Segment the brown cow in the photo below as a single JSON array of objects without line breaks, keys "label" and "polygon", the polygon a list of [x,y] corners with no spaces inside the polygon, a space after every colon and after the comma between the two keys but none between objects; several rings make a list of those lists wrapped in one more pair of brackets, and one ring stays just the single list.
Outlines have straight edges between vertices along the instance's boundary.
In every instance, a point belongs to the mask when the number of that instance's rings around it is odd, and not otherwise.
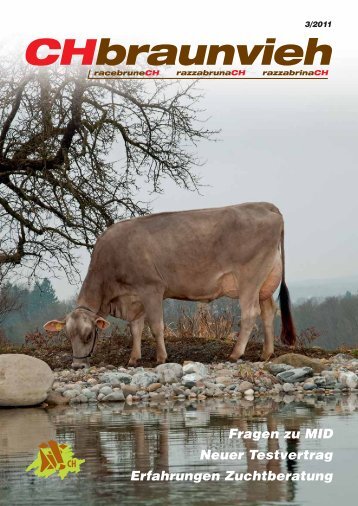
[{"label": "brown cow", "polygon": [[98,330],[110,325],[104,318],[108,315],[119,317],[130,322],[133,344],[129,365],[135,365],[141,357],[141,336],[145,319],[157,341],[157,363],[165,363],[167,356],[164,341],[163,309],[162,304],[164,298],[197,301],[211,301],[223,296],[240,299],[241,315],[241,327],[239,337],[229,358],[235,361],[243,355],[256,318],[261,313],[265,334],[263,349],[263,359],[268,360],[274,350],[273,321],[276,309],[272,295],[281,282],[279,297],[282,323],[281,339],[288,344],[295,343],[295,332],[290,311],[289,293],[285,281],[284,236],[283,218],[277,207],[269,203],[248,203],[227,207],[155,214],[123,221],[112,225],[98,238],[92,256],[88,272],[79,295],[76,308],[62,321],[53,320],[45,324],[44,328],[49,331],[57,331],[64,327],[72,343],[74,361],[73,367],[85,366],[94,349]]}]

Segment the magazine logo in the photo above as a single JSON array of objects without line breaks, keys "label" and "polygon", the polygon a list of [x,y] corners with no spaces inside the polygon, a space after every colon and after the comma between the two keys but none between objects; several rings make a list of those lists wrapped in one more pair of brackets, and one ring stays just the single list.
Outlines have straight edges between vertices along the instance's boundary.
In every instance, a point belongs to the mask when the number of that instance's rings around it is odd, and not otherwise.
[{"label": "magazine logo", "polygon": [[144,56],[148,65],[155,66],[175,65],[186,66],[214,66],[218,64],[226,66],[238,65],[249,66],[255,64],[289,66],[300,64],[307,65],[329,65],[332,53],[332,46],[325,44],[320,44],[317,38],[309,38],[305,47],[295,44],[288,44],[276,46],[276,38],[267,38],[265,43],[251,46],[243,45],[201,45],[193,46],[189,44],[178,46],[170,44],[148,45],[150,44],[125,46],[112,43],[110,38],[88,39],[83,43],[78,43],[76,39],[66,39],[62,42],[53,38],[39,38],[29,43],[26,50],[26,61],[32,66],[47,66],[57,63],[64,66],[73,64],[79,57],[81,65],[107,65],[112,66],[123,65],[132,66],[137,64],[139,58]]},{"label": "magazine logo", "polygon": [[58,474],[62,480],[71,472],[77,474],[80,470],[81,464],[85,462],[85,460],[75,458],[70,445],[66,444],[60,444],[53,440],[41,443],[39,446],[39,451],[34,461],[26,468],[26,472],[28,472],[35,468],[35,475],[41,478],[47,478],[54,474]]}]

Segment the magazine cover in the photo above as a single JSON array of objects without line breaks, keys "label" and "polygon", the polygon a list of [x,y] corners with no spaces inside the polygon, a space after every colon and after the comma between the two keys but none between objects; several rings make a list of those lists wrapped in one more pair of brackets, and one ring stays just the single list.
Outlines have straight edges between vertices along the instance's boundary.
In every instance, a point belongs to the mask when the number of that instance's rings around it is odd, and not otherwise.
[{"label": "magazine cover", "polygon": [[328,1],[291,3],[234,1],[128,2],[90,0],[13,2],[3,4],[0,52],[0,505],[242,505],[336,506],[356,504],[358,395],[358,238],[355,222],[357,211],[357,61],[353,5]]}]

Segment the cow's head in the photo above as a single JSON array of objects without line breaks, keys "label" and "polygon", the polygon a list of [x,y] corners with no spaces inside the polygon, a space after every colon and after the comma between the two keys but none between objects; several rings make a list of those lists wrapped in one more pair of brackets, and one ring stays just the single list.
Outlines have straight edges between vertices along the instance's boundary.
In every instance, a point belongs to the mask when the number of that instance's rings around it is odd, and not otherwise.
[{"label": "cow's head", "polygon": [[64,320],[51,320],[44,325],[44,330],[51,332],[59,332],[60,330],[65,329],[66,334],[71,341],[73,354],[72,368],[78,368],[87,367],[89,358],[92,354],[96,344],[98,331],[108,327],[110,323],[88,308],[82,307],[78,307],[66,316]]}]

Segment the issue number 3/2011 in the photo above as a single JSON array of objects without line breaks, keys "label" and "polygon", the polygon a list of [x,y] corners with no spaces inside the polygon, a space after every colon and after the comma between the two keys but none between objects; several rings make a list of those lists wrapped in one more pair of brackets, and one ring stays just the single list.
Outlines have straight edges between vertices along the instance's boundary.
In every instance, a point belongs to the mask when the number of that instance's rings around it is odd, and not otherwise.
[{"label": "issue number 3/2011", "polygon": [[332,26],[332,22],[330,21],[306,21],[305,26],[306,27],[314,28],[317,27],[330,27]]}]

